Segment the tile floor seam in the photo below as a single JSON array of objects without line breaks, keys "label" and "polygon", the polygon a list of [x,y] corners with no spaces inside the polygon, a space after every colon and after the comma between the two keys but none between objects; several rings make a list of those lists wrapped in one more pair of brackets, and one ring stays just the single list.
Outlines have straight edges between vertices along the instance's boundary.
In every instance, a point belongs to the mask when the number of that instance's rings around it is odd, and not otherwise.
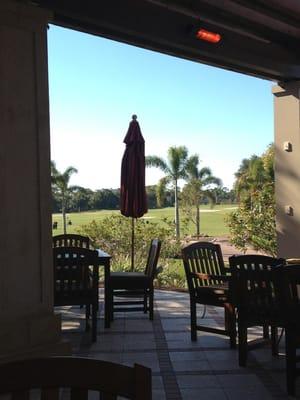
[{"label": "tile floor seam", "polygon": [[167,341],[164,332],[161,319],[160,314],[157,308],[156,301],[154,304],[155,308],[153,324],[153,329],[156,343],[160,345],[157,348],[157,353],[160,370],[161,375],[165,391],[166,400],[182,400],[181,392],[180,391],[175,372],[169,355],[169,351]]}]

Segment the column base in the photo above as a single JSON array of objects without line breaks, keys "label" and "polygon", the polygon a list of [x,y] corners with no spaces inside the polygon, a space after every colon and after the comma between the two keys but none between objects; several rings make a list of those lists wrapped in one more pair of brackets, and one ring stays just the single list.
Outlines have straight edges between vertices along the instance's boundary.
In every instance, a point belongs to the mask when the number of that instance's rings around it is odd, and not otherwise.
[{"label": "column base", "polygon": [[0,331],[0,363],[26,358],[52,356],[53,355],[71,355],[72,352],[70,343],[61,339],[61,319],[59,315],[49,313],[32,315],[13,321],[2,321]]}]

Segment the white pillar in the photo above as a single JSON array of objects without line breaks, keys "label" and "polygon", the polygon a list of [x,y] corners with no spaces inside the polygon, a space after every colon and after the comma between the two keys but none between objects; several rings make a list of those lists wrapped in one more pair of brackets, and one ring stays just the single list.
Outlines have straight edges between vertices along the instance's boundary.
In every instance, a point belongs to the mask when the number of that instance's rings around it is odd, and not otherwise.
[{"label": "white pillar", "polygon": [[27,356],[66,352],[64,345],[60,344],[60,319],[53,314],[53,294],[51,232],[50,152],[47,56],[47,26],[49,14],[37,8],[8,0],[1,0],[0,5],[0,361]]},{"label": "white pillar", "polygon": [[300,81],[281,84],[273,87],[275,119],[275,184],[276,206],[276,221],[278,252],[278,256],[289,258],[300,258],[300,103],[299,99],[300,89]]}]

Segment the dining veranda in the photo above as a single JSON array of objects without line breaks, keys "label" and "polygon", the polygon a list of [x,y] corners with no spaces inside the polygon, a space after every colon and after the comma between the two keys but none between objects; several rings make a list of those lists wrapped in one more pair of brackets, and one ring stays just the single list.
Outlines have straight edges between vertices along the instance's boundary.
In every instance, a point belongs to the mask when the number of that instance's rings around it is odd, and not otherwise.
[{"label": "dining veranda", "polygon": [[[108,323],[107,308],[107,301],[113,301],[106,292],[108,283],[107,276],[98,288],[99,304],[97,311],[97,331],[95,341],[86,327],[86,311],[83,305],[66,305],[55,310],[62,315],[62,336],[72,344],[72,355],[90,357],[131,366],[135,363],[149,367],[152,372],[153,399],[188,399],[199,398],[200,394],[208,398],[224,399],[241,397],[270,399],[274,397],[287,398],[284,321],[275,318],[272,300],[274,286],[268,284],[270,280],[275,282],[272,273],[275,265],[285,264],[285,260],[256,255],[236,256],[229,257],[230,267],[225,265],[221,247],[213,243],[197,242],[183,248],[183,258],[189,283],[187,260],[191,262],[191,271],[196,287],[197,317],[195,322],[192,309],[192,291],[191,286],[186,292],[155,289],[153,320],[149,319],[148,309],[143,308],[131,312],[116,310],[112,319],[111,309]],[[228,303],[234,306],[234,326],[228,327],[228,318],[224,317],[224,295],[228,289]],[[299,395],[300,383],[289,375],[290,383],[289,391],[295,391]],[[143,292],[139,291],[135,300],[143,301]],[[297,332],[297,324],[290,326],[288,332]],[[231,279],[230,272],[241,276]],[[290,375],[295,372],[290,362]],[[218,273],[218,262],[221,268]],[[298,267],[293,265],[295,271]]]},{"label": "dining veranda", "polygon": [[[299,136],[299,81],[298,28],[299,6],[293,1],[280,2],[276,1],[263,2],[257,7],[245,2],[233,1],[230,8],[226,2],[212,1],[210,7],[201,0],[195,10],[193,3],[181,9],[176,2],[121,2],[119,12],[109,3],[64,2],[64,7],[58,2],[5,0],[0,3],[3,53],[0,62],[5,84],[1,93],[1,148],[5,149],[1,158],[1,177],[3,200],[1,219],[2,230],[1,331],[1,361],[31,355],[63,353],[66,349],[59,339],[59,320],[53,313],[53,289],[50,283],[52,274],[50,236],[50,183],[49,156],[50,150],[47,57],[47,28],[50,21],[62,26],[112,38],[155,50],[280,82],[273,89],[275,104],[275,134],[277,171],[276,172],[277,235],[279,255],[299,257],[299,146],[295,145]],[[199,398],[199,393],[207,398],[286,398],[285,384],[281,385],[284,373],[283,358],[271,357],[269,349],[261,349],[250,352],[246,368],[237,367],[237,352],[228,348],[228,338],[204,332],[202,341],[191,342],[188,327],[190,323],[189,300],[184,293],[156,292],[153,324],[142,314],[117,315],[108,333],[103,329],[102,290],[100,288],[99,325],[99,340],[91,345],[90,334],[69,330],[65,319],[63,337],[72,339],[74,352],[83,354],[117,356],[121,353],[124,363],[131,363],[142,355],[142,362],[147,363],[147,357],[155,348],[154,373],[154,387],[158,388],[156,394],[162,398]],[[226,40],[204,51],[188,28],[194,22],[198,7],[206,7],[204,22],[224,26]],[[205,318],[211,324],[221,322],[223,310],[208,306]],[[86,309],[70,307],[68,311],[80,324]],[[153,15],[161,17],[153,24]],[[137,341],[140,332],[142,345]],[[256,335],[257,330],[251,330],[251,335]],[[141,325],[132,325],[142,319]]]}]

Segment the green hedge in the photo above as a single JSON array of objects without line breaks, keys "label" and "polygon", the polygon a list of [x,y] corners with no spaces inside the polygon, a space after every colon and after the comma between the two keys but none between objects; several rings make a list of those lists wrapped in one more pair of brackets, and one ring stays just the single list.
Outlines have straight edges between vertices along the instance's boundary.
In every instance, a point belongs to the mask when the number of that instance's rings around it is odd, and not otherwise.
[{"label": "green hedge", "polygon": [[[160,256],[158,264],[162,269],[156,280],[157,285],[163,287],[177,287],[181,288],[185,287],[185,277],[183,267],[181,260],[176,259],[180,253],[180,243],[174,239],[174,225],[165,219],[163,224],[149,221],[142,219],[137,219],[134,221],[135,229],[135,254],[134,271],[144,271],[148,254],[150,243],[153,238],[157,238],[161,240],[162,244]],[[100,248],[112,256],[112,260],[111,267],[113,271],[130,271],[131,267],[131,248],[132,226],[132,219],[119,215],[111,215],[100,221],[93,221],[89,224],[83,225],[77,230],[80,234],[85,235],[90,237],[93,247]]]}]

